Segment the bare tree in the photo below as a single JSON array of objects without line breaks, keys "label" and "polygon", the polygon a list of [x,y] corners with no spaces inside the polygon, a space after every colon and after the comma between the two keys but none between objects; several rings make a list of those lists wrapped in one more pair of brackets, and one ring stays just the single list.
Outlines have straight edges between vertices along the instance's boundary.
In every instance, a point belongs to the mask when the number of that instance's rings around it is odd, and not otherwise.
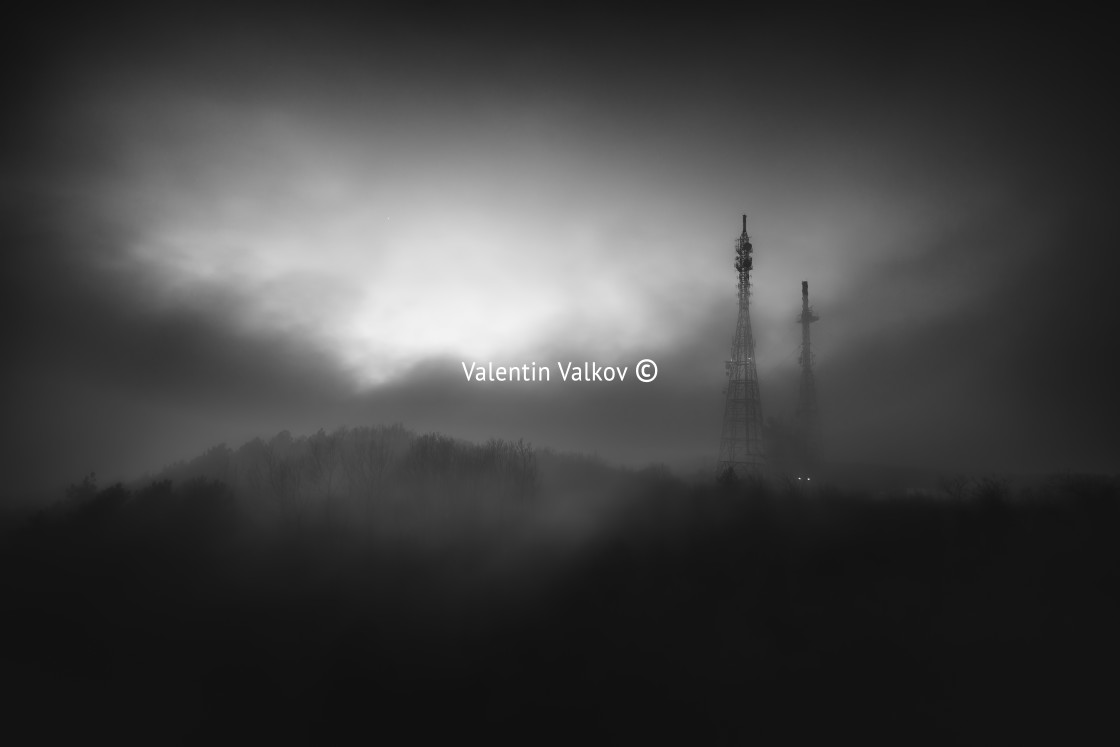
[{"label": "bare tree", "polygon": [[300,490],[303,478],[303,470],[298,458],[297,449],[289,431],[285,430],[275,436],[265,445],[264,457],[269,483],[275,499],[283,511],[291,515],[298,515],[300,509],[301,497]]},{"label": "bare tree", "polygon": [[324,501],[329,503],[332,497],[332,489],[340,454],[340,443],[345,434],[345,429],[340,429],[330,434],[321,429],[308,439],[307,468],[311,481],[322,488]]},{"label": "bare tree", "polygon": [[957,474],[943,476],[938,479],[938,488],[947,495],[955,500],[962,500],[969,494],[969,490],[972,483],[972,479],[965,476]]}]

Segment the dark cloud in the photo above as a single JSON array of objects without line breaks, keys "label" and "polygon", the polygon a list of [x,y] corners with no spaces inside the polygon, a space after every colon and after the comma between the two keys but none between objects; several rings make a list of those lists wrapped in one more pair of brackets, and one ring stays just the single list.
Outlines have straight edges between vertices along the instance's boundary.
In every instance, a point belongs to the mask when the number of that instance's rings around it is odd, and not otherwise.
[{"label": "dark cloud", "polygon": [[12,250],[0,290],[3,301],[3,333],[8,358],[3,377],[6,420],[4,452],[14,455],[8,485],[16,489],[63,484],[93,469],[119,477],[186,456],[184,450],[247,435],[254,428],[277,428],[290,421],[308,422],[310,411],[329,416],[353,393],[351,381],[326,361],[329,357],[306,340],[243,334],[229,320],[237,314],[229,299],[211,298],[196,308],[161,308],[146,290],[142,278],[105,268],[99,260],[127,235],[83,221],[78,213],[62,218],[26,215],[8,218],[3,243]]}]

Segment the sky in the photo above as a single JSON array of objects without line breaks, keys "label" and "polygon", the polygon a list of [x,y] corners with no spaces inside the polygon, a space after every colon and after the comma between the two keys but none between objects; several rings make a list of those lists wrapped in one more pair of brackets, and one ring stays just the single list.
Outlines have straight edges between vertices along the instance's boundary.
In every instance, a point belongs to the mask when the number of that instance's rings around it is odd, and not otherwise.
[{"label": "sky", "polygon": [[[128,478],[224,442],[234,447],[256,436],[390,422],[470,439],[523,437],[537,446],[594,453],[619,464],[662,462],[685,469],[715,462],[722,416],[724,373],[736,316],[734,245],[745,213],[755,253],[752,319],[764,416],[790,422],[796,404],[801,280],[820,318],[812,333],[825,456],[838,462],[983,472],[1120,471],[1118,319],[1114,297],[1116,160],[1105,25],[1087,14],[998,16],[941,9],[818,13],[748,9],[734,16],[688,8],[621,13],[500,7],[378,6],[359,11],[284,4],[215,10],[193,3],[68,9],[27,15],[4,35],[7,114],[0,128],[0,239],[3,243],[4,459],[9,492],[49,489],[88,474]],[[549,365],[549,382],[467,382],[462,366]],[[627,381],[560,382],[559,362],[628,366]],[[655,382],[636,382],[633,366],[647,357],[659,364]]]}]

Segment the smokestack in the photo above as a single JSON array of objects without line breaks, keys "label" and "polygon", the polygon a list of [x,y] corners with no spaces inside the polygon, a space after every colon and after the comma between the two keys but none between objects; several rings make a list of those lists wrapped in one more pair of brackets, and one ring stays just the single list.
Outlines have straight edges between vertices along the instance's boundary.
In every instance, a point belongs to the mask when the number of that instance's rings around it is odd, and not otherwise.
[{"label": "smokestack", "polygon": [[802,292],[803,298],[808,298],[808,285],[807,281],[802,281]]},{"label": "smokestack", "polygon": [[744,213],[742,217],[743,219],[743,232],[745,235],[746,231],[746,221],[747,217]]}]

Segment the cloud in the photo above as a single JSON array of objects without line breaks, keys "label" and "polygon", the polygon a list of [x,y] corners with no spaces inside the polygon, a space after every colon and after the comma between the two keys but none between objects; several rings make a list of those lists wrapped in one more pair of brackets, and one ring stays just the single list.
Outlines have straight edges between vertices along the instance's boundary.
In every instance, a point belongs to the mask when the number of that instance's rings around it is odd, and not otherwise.
[{"label": "cloud", "polygon": [[[1117,266],[1104,216],[1117,197],[1106,167],[1106,128],[1092,44],[1076,54],[1063,27],[1039,56],[1031,33],[986,39],[986,21],[958,30],[948,21],[860,46],[822,20],[757,19],[750,45],[724,24],[651,16],[651,33],[613,38],[624,18],[590,29],[573,16],[550,24],[431,23],[397,13],[382,19],[282,12],[265,24],[225,12],[186,18],[89,19],[89,28],[32,25],[13,53],[27,73],[5,131],[2,224],[10,271],[3,276],[4,334],[11,355],[4,388],[17,422],[7,446],[37,479],[75,479],[82,464],[115,464],[123,472],[253,434],[392,420],[469,437],[515,436],[628,461],[700,459],[717,448],[723,368],[735,319],[732,247],[744,211],[757,253],[752,309],[765,414],[789,418],[795,398],[800,282],[807,279],[821,320],[813,330],[823,417],[838,456],[866,461],[1108,469],[1119,452],[1104,414],[1117,409],[1107,343],[1116,327],[1107,279]],[[516,389],[461,382],[460,360],[633,362],[643,356],[658,359],[662,378],[650,386]]]},{"label": "cloud", "polygon": [[141,276],[109,270],[98,260],[129,236],[72,214],[63,225],[29,214],[5,222],[4,241],[14,252],[2,285],[4,332],[9,361],[4,370],[5,409],[9,425],[4,434],[6,453],[18,455],[8,476],[10,486],[60,484],[96,468],[119,476],[183,456],[184,450],[246,434],[246,426],[272,427],[321,406],[328,413],[332,403],[346,399],[353,389],[346,375],[323,362],[330,359],[308,339],[245,334],[228,320],[236,315],[236,300],[214,296],[192,306],[162,306],[148,295]]}]

